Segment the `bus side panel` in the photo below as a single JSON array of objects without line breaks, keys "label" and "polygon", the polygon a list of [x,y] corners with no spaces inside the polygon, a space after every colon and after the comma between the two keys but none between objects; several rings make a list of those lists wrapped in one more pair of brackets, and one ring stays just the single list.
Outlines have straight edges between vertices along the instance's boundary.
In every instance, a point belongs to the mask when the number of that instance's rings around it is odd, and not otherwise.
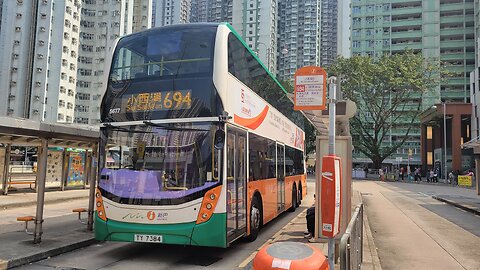
[{"label": "bus side panel", "polygon": [[285,177],[285,209],[289,209],[292,205],[292,188],[295,182],[295,184],[298,192],[299,188],[299,185],[301,180],[301,176],[299,175],[295,175],[293,176],[289,176]]},{"label": "bus side panel", "polygon": [[300,180],[302,188],[302,198],[305,198],[307,195],[307,179],[306,174],[302,174]]},{"label": "bus side panel", "polygon": [[250,215],[250,209],[252,197],[255,190],[259,191],[261,195],[263,204],[263,224],[265,224],[277,216],[277,178],[271,178],[269,179],[265,179],[261,180],[251,181],[248,184],[248,202],[247,206],[248,218]]}]

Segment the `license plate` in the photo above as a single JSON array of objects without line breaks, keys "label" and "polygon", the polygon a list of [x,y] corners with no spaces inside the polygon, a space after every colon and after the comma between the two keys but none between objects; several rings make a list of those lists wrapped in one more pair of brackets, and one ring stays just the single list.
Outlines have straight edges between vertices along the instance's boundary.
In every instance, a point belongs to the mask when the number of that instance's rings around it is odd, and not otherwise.
[{"label": "license plate", "polygon": [[134,242],[140,242],[157,243],[161,243],[163,242],[163,238],[162,235],[151,235],[135,234],[134,237]]}]

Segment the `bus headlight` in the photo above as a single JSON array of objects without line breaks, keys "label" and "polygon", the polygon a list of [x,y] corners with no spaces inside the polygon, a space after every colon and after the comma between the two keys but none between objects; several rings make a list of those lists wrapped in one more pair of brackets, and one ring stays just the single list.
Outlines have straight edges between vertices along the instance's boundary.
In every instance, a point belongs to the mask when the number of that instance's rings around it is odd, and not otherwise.
[{"label": "bus headlight", "polygon": [[197,218],[196,224],[200,224],[205,222],[209,220],[212,216],[217,204],[223,186],[221,185],[207,191],[204,196],[203,199]]}]

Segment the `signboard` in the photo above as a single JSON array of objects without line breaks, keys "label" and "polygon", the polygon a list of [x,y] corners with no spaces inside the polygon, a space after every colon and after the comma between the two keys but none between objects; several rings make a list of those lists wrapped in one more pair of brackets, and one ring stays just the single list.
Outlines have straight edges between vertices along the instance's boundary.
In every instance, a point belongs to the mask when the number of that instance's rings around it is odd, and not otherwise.
[{"label": "signboard", "polygon": [[141,112],[154,111],[167,110],[191,109],[191,90],[180,90],[178,91],[162,92],[142,93],[134,94],[123,97],[123,101],[122,108],[115,109],[111,109],[109,113],[121,113],[123,108],[127,113]]},{"label": "signboard", "polygon": [[294,110],[326,110],[326,83],[327,75],[325,70],[319,67],[313,66],[306,66],[308,67],[303,67],[297,70],[294,76]]},{"label": "signboard", "polygon": [[325,237],[332,238],[338,234],[340,229],[341,205],[341,184],[342,180],[341,165],[341,158],[334,155],[328,155],[322,157],[322,167],[321,182],[322,186],[321,193],[321,218],[322,222],[321,227],[321,235]]},{"label": "signboard", "polygon": [[68,187],[75,186],[83,185],[85,180],[85,160],[86,162],[85,153],[83,152],[71,152],[70,154],[68,167],[67,184]]},{"label": "signboard", "polygon": [[472,185],[472,176],[463,175],[462,177],[462,175],[458,175],[458,185],[461,186],[466,186],[471,187]]}]

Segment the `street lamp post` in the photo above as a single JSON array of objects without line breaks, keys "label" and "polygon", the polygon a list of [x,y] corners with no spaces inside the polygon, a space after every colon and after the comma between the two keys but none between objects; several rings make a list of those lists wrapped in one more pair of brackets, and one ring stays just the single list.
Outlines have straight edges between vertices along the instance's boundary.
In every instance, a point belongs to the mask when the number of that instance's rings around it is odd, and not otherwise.
[{"label": "street lamp post", "polygon": [[281,52],[283,56],[283,72],[284,78],[282,79],[286,79],[287,78],[286,69],[286,61],[285,59],[289,51],[287,48],[283,48],[281,51]]},{"label": "street lamp post", "polygon": [[271,48],[267,46],[267,45],[262,42],[257,42],[260,46],[260,44],[265,46],[266,50],[267,60],[267,69],[270,71],[271,70],[270,65],[270,60]]},{"label": "street lamp post", "polygon": [[446,184],[447,182],[447,142],[446,135],[447,137],[446,128],[446,103],[444,102],[442,103],[443,109],[443,119],[444,125],[443,125],[444,143],[444,161],[444,180]]}]

